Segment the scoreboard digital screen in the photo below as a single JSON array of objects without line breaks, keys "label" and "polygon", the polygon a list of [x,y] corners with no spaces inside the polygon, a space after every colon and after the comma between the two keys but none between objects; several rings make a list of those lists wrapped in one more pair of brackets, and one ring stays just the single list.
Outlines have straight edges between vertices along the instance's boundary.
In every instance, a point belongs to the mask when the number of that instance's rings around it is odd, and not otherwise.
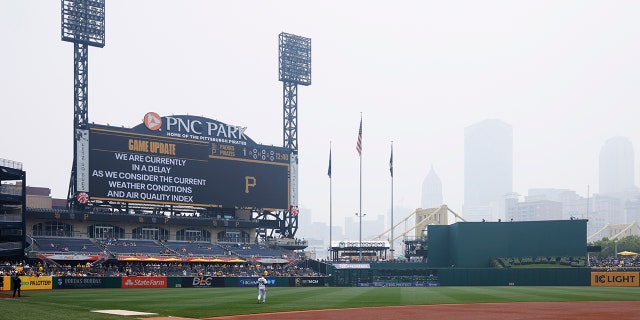
[{"label": "scoreboard digital screen", "polygon": [[243,133],[246,128],[228,125],[211,119],[191,116],[181,116],[161,117],[152,112],[145,115],[144,123],[130,129],[98,125],[89,125],[88,172],[88,190],[91,200],[95,200],[233,208],[287,209],[290,205],[290,168],[296,165],[290,149],[256,144]]}]

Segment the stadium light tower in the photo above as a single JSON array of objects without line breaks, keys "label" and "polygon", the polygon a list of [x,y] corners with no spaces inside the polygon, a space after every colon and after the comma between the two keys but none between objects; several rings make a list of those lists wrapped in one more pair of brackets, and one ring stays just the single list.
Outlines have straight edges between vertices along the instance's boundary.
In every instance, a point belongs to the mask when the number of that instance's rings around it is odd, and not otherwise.
[{"label": "stadium light tower", "polygon": [[284,137],[283,146],[297,151],[298,147],[297,138],[297,84],[307,86],[311,84],[311,39],[295,35],[285,33],[281,33],[279,37],[279,81],[283,81],[284,131]]},{"label": "stadium light tower", "polygon": [[283,32],[279,34],[279,81],[283,81],[283,147],[291,149],[292,168],[291,175],[291,198],[289,211],[285,212],[285,223],[284,230],[280,231],[287,237],[293,238],[297,229],[298,224],[297,179],[297,158],[298,146],[297,123],[297,85],[307,86],[311,84],[311,39]]},{"label": "stadium light tower", "polygon": [[74,43],[74,148],[73,161],[66,207],[73,208],[80,204],[88,203],[89,186],[88,149],[88,46],[105,47],[105,0],[61,0],[61,34],[62,40]]}]

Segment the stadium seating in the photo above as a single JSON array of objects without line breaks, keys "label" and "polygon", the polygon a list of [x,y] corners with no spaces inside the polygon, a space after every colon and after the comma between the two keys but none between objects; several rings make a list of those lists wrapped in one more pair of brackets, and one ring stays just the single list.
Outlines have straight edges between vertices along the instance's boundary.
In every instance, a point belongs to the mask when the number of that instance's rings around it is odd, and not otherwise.
[{"label": "stadium seating", "polygon": [[231,255],[229,251],[216,244],[208,243],[210,242],[188,241],[167,241],[163,242],[164,246],[182,256],[209,257],[218,257],[229,256]]},{"label": "stadium seating", "polygon": [[112,239],[110,240],[102,240],[101,245],[106,251],[114,255],[133,255],[131,256],[140,255],[177,255],[177,253],[167,248],[155,240],[127,239],[120,239],[118,240]]},{"label": "stadium seating", "polygon": [[270,248],[265,245],[257,244],[242,244],[228,244],[223,247],[237,255],[246,258],[266,257],[275,258],[281,258],[287,255],[287,253],[283,251],[276,249]]},{"label": "stadium seating", "polygon": [[103,250],[90,239],[86,238],[49,237],[33,237],[35,246],[31,250],[46,253],[55,253],[66,252],[75,253],[96,254]]}]

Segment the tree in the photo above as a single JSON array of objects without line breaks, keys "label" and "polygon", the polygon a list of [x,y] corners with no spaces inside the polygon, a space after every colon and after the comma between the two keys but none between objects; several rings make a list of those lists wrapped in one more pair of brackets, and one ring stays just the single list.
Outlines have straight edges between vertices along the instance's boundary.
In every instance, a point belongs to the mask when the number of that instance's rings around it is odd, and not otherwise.
[{"label": "tree", "polygon": [[614,256],[616,252],[616,246],[617,248],[617,252],[626,251],[630,251],[640,253],[640,236],[633,235],[624,237],[618,240],[612,240],[605,238],[587,244],[590,246],[601,246],[602,250],[599,252],[593,253],[592,255],[600,258],[610,256]]}]

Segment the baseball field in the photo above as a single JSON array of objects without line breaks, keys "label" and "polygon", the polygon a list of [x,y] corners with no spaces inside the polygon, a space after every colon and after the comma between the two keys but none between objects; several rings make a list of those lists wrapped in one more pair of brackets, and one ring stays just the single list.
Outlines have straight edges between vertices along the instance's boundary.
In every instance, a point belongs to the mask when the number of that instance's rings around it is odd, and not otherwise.
[{"label": "baseball field", "polygon": [[[554,310],[565,310],[567,305],[586,312],[593,309],[594,319],[605,319],[611,317],[618,319],[637,319],[640,315],[640,288],[636,287],[440,287],[368,288],[346,287],[286,288],[274,287],[268,288],[267,303],[257,304],[257,290],[252,288],[203,288],[137,289],[78,289],[35,291],[24,291],[21,298],[13,298],[4,291],[0,296],[0,319],[41,319],[46,320],[79,319],[98,319],[183,318],[198,319],[233,316],[252,314],[251,319],[265,318],[268,312],[270,319],[362,319],[366,315],[365,319],[400,319],[421,308],[419,312],[428,318],[445,319],[440,313],[443,307],[460,310],[469,306],[490,307],[488,312],[493,313],[488,319],[553,319],[553,317],[538,317],[528,318],[536,309],[553,314]],[[472,315],[470,319],[484,319],[479,311],[469,311]],[[604,313],[597,306],[610,305]],[[332,314],[324,311],[297,312],[309,310],[331,310]],[[286,312],[280,317],[273,317],[276,312]],[[431,311],[434,317],[428,317]],[[398,308],[390,306],[407,306]]]}]

